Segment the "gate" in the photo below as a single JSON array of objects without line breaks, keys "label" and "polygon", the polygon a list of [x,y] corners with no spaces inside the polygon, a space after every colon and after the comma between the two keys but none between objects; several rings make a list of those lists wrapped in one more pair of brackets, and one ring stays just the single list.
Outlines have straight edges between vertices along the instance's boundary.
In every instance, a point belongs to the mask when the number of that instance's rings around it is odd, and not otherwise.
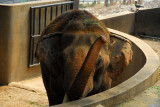
[{"label": "gate", "polygon": [[64,12],[69,11],[67,10],[71,10],[73,9],[74,1],[66,1],[68,2],[63,2],[52,4],[36,6],[30,7],[30,38],[29,55],[29,67],[30,67],[34,66],[39,65],[39,60],[35,58],[36,45],[42,31],[51,21]]}]

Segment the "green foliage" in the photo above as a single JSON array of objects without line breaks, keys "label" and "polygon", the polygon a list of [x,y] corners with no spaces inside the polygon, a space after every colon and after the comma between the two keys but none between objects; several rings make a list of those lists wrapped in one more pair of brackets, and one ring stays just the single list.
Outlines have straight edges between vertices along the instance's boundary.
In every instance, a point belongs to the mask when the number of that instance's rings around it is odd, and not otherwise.
[{"label": "green foliage", "polygon": [[32,101],[28,102],[32,105],[36,103]]},{"label": "green foliage", "polygon": [[44,107],[36,102],[30,101],[29,100],[29,104],[31,104],[33,106],[40,107]]},{"label": "green foliage", "polygon": [[146,90],[156,89],[157,90],[157,94],[160,95],[160,86],[153,86],[149,88]]},{"label": "green foliage", "polygon": [[153,86],[147,89],[148,90],[155,89],[160,90],[160,86]]},{"label": "green foliage", "polygon": [[27,0],[21,0],[21,2],[27,2]]},{"label": "green foliage", "polygon": [[10,99],[12,99],[12,96],[9,96]]}]

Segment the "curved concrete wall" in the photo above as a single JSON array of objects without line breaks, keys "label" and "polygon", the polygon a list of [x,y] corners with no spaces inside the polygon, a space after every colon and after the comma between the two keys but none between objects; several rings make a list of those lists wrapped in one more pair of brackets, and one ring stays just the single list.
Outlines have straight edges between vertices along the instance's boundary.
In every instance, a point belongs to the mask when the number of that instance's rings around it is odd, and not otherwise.
[{"label": "curved concrete wall", "polygon": [[109,29],[111,32],[116,33],[127,38],[132,41],[133,47],[133,53],[134,51],[133,60],[131,64],[130,64],[128,68],[127,67],[124,73],[126,74],[121,74],[121,75],[117,81],[115,83],[120,85],[118,85],[110,89],[95,95],[88,97],[75,101],[54,106],[56,107],[81,107],[79,106],[91,107],[95,106],[99,104],[106,106],[112,106],[116,104],[118,104],[136,95],[147,88],[153,85],[158,79],[158,75],[159,59],[156,53],[152,50],[150,46],[149,46],[145,43],[139,39],[128,34],[118,31],[111,29]]}]

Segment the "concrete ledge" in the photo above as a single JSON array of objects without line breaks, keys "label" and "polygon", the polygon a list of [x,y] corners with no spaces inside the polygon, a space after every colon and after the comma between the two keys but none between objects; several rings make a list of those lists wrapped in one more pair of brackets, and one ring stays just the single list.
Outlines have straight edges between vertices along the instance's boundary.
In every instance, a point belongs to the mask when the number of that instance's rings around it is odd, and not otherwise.
[{"label": "concrete ledge", "polygon": [[[57,107],[75,107],[84,106],[91,107],[96,106],[100,104],[104,106],[112,106],[120,103],[132,97],[133,97],[147,88],[153,85],[158,79],[158,75],[159,59],[156,53],[152,50],[150,46],[149,46],[145,43],[139,39],[128,34],[117,31],[112,29],[108,29],[112,32],[116,33],[125,37],[131,40],[134,46],[135,44],[136,48],[139,48],[135,51],[134,49],[134,55],[139,58],[138,54],[137,53],[140,53],[144,55],[139,57],[144,57],[142,62],[144,63],[139,70],[140,71],[135,71],[136,73],[131,77],[125,81],[118,85],[108,90],[98,94],[85,98],[75,101],[54,106]],[[139,63],[140,62],[137,62],[137,67]],[[137,50],[138,50],[140,51],[138,52]]]},{"label": "concrete ledge", "polygon": [[119,12],[121,13],[117,13],[109,15],[103,16],[99,16],[98,19],[102,21],[107,27],[117,30],[130,34],[134,34],[135,28],[134,29],[135,17],[135,13],[133,12]]}]

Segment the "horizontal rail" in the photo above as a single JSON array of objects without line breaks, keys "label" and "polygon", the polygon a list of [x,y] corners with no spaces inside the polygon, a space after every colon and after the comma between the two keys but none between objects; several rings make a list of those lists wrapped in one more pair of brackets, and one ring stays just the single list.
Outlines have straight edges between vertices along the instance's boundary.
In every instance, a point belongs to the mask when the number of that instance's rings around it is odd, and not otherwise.
[{"label": "horizontal rail", "polygon": [[41,64],[39,63],[34,63],[36,64],[29,65],[29,67],[39,66]]},{"label": "horizontal rail", "polygon": [[75,2],[73,1],[67,1],[69,2],[64,2],[51,4],[46,5],[36,6],[31,7],[31,9],[42,8],[54,6],[62,5],[69,4],[73,4]]},{"label": "horizontal rail", "polygon": [[40,35],[32,35],[31,37],[33,38],[38,37],[40,37]]}]

